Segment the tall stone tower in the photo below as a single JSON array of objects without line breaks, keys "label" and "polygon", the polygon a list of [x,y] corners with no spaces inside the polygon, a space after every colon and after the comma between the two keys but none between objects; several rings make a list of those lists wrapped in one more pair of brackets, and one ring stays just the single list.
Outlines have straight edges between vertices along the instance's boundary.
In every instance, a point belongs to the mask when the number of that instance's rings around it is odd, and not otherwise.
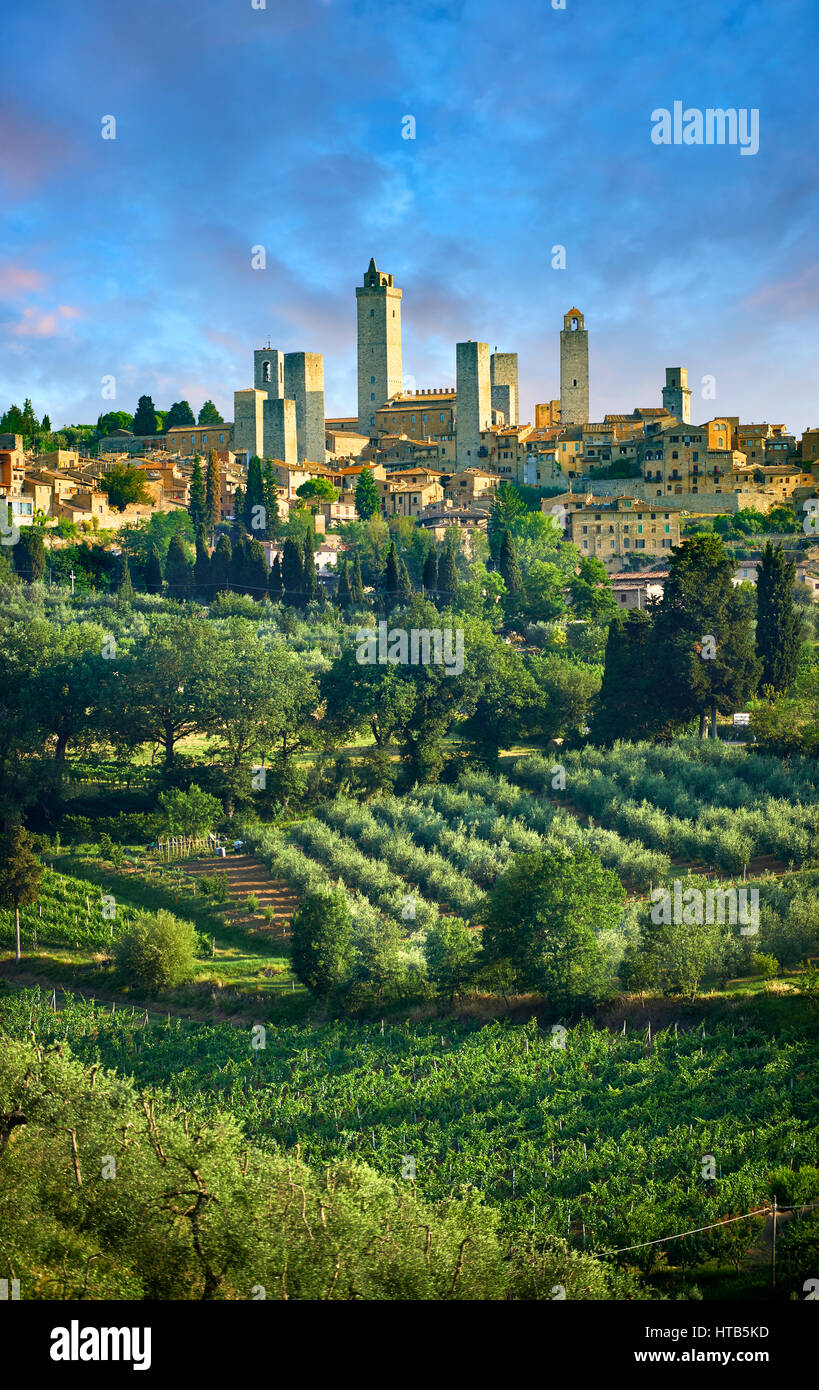
[{"label": "tall stone tower", "polygon": [[477,453],[481,446],[481,432],[489,428],[491,421],[491,386],[489,349],[487,344],[471,341],[456,344],[456,392],[457,396],[456,433],[456,472],[482,465]]},{"label": "tall stone tower", "polygon": [[690,407],[691,391],[687,386],[687,368],[666,368],[666,384],[662,391],[663,406],[670,414],[674,416],[682,423],[690,424]]},{"label": "tall stone tower", "polygon": [[564,326],[560,336],[560,416],[562,424],[585,424],[589,422],[589,377],[588,334],[584,324],[584,315],[576,308],[572,308],[564,316]]},{"label": "tall stone tower", "polygon": [[491,409],[503,411],[506,425],[517,425],[519,417],[518,376],[518,353],[500,353],[496,352],[491,355],[490,369],[491,389]]},{"label": "tall stone tower", "polygon": [[375,436],[375,411],[402,390],[401,308],[402,290],[394,285],[392,275],[379,272],[372,258],[361,285],[356,288],[357,314],[358,400],[358,427],[360,433]]},{"label": "tall stone tower", "polygon": [[284,354],[284,398],[295,402],[298,462],[308,461],[324,463],[326,458],[323,355],[316,353],[296,352]]}]

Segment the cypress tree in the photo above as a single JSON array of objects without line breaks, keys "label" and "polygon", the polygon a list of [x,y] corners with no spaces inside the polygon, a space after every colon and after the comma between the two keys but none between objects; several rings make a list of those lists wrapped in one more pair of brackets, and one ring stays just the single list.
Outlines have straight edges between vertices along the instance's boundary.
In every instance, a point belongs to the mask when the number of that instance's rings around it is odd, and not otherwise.
[{"label": "cypress tree", "polygon": [[196,534],[196,553],[193,572],[194,590],[202,599],[209,599],[211,594],[211,562],[204,525],[200,525]]},{"label": "cypress tree", "polygon": [[281,568],[284,601],[289,604],[297,604],[301,599],[304,574],[303,557],[301,549],[295,541],[289,538],[284,543]]},{"label": "cypress tree", "polygon": [[350,608],[351,598],[351,592],[349,578],[347,557],[343,556],[341,562],[336,593],[336,600],[340,608],[344,610]]},{"label": "cypress tree", "polygon": [[143,395],[139,399],[133,422],[132,428],[134,435],[148,436],[157,434],[158,422],[155,408],[151,396]]},{"label": "cypress tree", "polygon": [[196,453],[194,458],[190,492],[189,511],[195,533],[205,521],[206,511],[206,493],[201,464],[200,456]]},{"label": "cypress tree", "polygon": [[353,605],[366,602],[366,597],[363,582],[359,552],[357,551],[355,555],[351,585],[351,599]]},{"label": "cypress tree", "polygon": [[116,592],[120,600],[126,603],[133,601],[133,590],[128,559],[127,555],[123,554],[121,558],[121,563],[116,585]]},{"label": "cypress tree", "polygon": [[505,531],[502,538],[499,556],[499,569],[509,594],[518,594],[522,588],[522,579],[513,537],[509,531]]},{"label": "cypress tree", "polygon": [[231,542],[228,536],[223,534],[219,538],[211,558],[210,577],[213,595],[229,590],[232,567],[232,549]]},{"label": "cypress tree", "polygon": [[403,601],[411,598],[413,590],[409,573],[405,562],[402,557],[399,562],[398,571],[398,588],[397,592],[399,600]]},{"label": "cypress tree", "polygon": [[319,597],[319,588],[313,546],[313,535],[312,530],[305,535],[303,550],[303,591],[306,602],[313,601]]},{"label": "cypress tree", "polygon": [[234,492],[233,499],[233,513],[234,521],[242,521],[244,514],[244,491],[240,485],[237,485]]},{"label": "cypress tree", "polygon": [[[20,530],[19,539],[12,549],[14,566],[17,573],[24,582],[35,582],[43,577],[45,569],[45,551],[42,536],[39,528],[27,527]],[[1,505],[7,505],[4,498]]]},{"label": "cypress tree", "polygon": [[662,708],[657,698],[653,626],[650,616],[645,611],[634,609],[625,614],[618,612],[608,627],[603,678],[591,724],[591,741],[596,744],[612,744],[615,740],[649,737],[655,732],[662,720]]},{"label": "cypress tree", "polygon": [[271,600],[276,601],[281,601],[283,590],[282,573],[280,555],[277,553],[274,557],[270,572],[268,590]]},{"label": "cypress tree", "polygon": [[380,511],[380,504],[377,486],[370,468],[363,467],[356,487],[355,502],[356,511],[361,521],[365,521]]},{"label": "cypress tree", "polygon": [[260,540],[253,538],[246,543],[243,582],[244,591],[257,601],[263,600],[267,593],[269,575],[266,554],[263,546]]},{"label": "cypress tree", "polygon": [[458,582],[454,551],[451,545],[447,543],[439,560],[437,586],[441,600],[445,603],[453,598],[457,589]]},{"label": "cypress tree", "polygon": [[205,496],[205,513],[204,522],[207,532],[212,536],[215,527],[220,519],[221,507],[221,489],[217,453],[216,449],[210,449],[208,456]]},{"label": "cypress tree", "polygon": [[[246,484],[246,490],[243,503],[243,518],[246,528],[257,536],[266,529],[267,519],[264,513],[264,489],[261,459],[254,455],[249,461]],[[261,514],[255,509],[262,508]]]},{"label": "cypress tree", "polygon": [[385,569],[382,581],[382,590],[388,605],[392,605],[398,597],[399,583],[399,577],[398,560],[395,542],[391,540],[387,555]]},{"label": "cypress tree", "polygon": [[263,481],[263,499],[266,517],[266,539],[275,539],[275,531],[279,516],[279,511],[277,491],[277,485],[271,459],[266,459],[264,464]]},{"label": "cypress tree", "polygon": [[435,594],[438,587],[438,560],[435,550],[431,549],[428,554],[424,563],[422,584],[424,591],[428,594]]},{"label": "cypress tree", "polygon": [[247,561],[247,548],[248,542],[246,537],[242,536],[233,548],[229,579],[231,591],[238,593],[243,593]]},{"label": "cypress tree", "polygon": [[775,547],[769,539],[764,549],[756,587],[757,603],[756,652],[762,664],[759,687],[771,686],[778,694],[787,690],[795,679],[800,651],[801,616],[793,603],[793,590],[795,574],[795,562],[786,556],[780,544]]},{"label": "cypress tree", "polygon": [[165,577],[171,597],[178,599],[183,599],[189,596],[192,586],[193,570],[186,553],[183,541],[179,535],[174,535],[171,540],[166,559]]},{"label": "cypress tree", "polygon": [[156,544],[152,544],[147,563],[145,578],[147,593],[152,594],[159,594],[162,588],[163,574],[159,551]]}]

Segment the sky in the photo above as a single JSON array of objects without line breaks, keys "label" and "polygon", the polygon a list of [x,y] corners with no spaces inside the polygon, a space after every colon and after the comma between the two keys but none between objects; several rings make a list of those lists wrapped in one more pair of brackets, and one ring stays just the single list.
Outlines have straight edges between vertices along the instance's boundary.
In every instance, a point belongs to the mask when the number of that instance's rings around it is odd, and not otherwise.
[{"label": "sky", "polygon": [[[818,7],[814,0],[565,1],[565,10],[546,0],[267,0],[262,9],[251,0],[29,0],[4,12],[5,77],[0,99],[0,409],[27,396],[53,423],[93,423],[103,410],[133,410],[143,392],[161,409],[186,398],[196,411],[208,397],[232,420],[234,390],[251,386],[254,347],[324,353],[327,416],[356,414],[355,291],[372,256],[403,290],[403,368],[408,388],[455,385],[455,342],[473,338],[519,354],[522,420],[534,420],[534,403],[559,396],[559,330],[570,306],[583,310],[589,335],[592,419],[660,403],[666,366],[688,367],[694,422],[722,413],[804,429],[819,424],[819,178]],[[653,111],[683,107],[758,109],[759,151],[745,156],[736,145],[653,144]],[[565,268],[553,268],[555,245],[565,247]],[[255,247],[265,247],[265,269],[253,269]]]}]

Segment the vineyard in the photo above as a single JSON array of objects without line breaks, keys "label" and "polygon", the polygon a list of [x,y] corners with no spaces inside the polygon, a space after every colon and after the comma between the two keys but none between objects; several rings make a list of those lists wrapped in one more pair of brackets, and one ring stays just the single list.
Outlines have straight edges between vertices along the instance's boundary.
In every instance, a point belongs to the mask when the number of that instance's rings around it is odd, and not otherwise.
[{"label": "vineyard", "polygon": [[[99,887],[91,883],[44,867],[39,902],[20,908],[21,939],[24,946],[36,949],[45,945],[106,950],[135,915],[135,908],[115,903],[112,897],[105,898]],[[9,947],[14,945],[14,919],[11,911],[0,911],[0,945]]]},{"label": "vineyard", "polygon": [[70,1003],[58,1014],[31,993],[0,1004],[0,1024],[20,1038],[33,1029],[39,1040],[67,1039],[80,1057],[132,1074],[141,1086],[165,1088],[186,1109],[206,1115],[215,1102],[235,1114],[251,1140],[274,1151],[298,1149],[314,1165],[355,1157],[387,1176],[414,1181],[421,1195],[437,1200],[471,1188],[500,1210],[506,1230],[566,1236],[575,1247],[601,1253],[659,1240],[623,1258],[648,1270],[666,1256],[675,1265],[690,1265],[750,1248],[760,1225],[752,1219],[663,1245],[661,1238],[752,1211],[769,1199],[773,1170],[808,1168],[818,1162],[819,1065],[813,1040],[792,1034],[772,1039],[745,1023],[616,1032],[595,1029],[590,1023],[551,1032],[497,1024],[475,1030],[447,1025],[334,1025],[269,1028],[261,1046],[248,1030],[171,1023],[161,1027],[120,1012],[111,1017],[87,1004]]}]

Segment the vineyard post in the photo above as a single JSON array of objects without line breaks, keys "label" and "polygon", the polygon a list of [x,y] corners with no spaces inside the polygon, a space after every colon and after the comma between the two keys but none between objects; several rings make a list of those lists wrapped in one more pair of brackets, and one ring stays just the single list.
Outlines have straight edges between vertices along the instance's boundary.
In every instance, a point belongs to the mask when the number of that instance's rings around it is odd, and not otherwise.
[{"label": "vineyard post", "polygon": [[772,1215],[772,1238],[771,1261],[771,1285],[773,1289],[776,1284],[776,1238],[777,1216],[777,1199],[775,1194],[773,1198]]}]

